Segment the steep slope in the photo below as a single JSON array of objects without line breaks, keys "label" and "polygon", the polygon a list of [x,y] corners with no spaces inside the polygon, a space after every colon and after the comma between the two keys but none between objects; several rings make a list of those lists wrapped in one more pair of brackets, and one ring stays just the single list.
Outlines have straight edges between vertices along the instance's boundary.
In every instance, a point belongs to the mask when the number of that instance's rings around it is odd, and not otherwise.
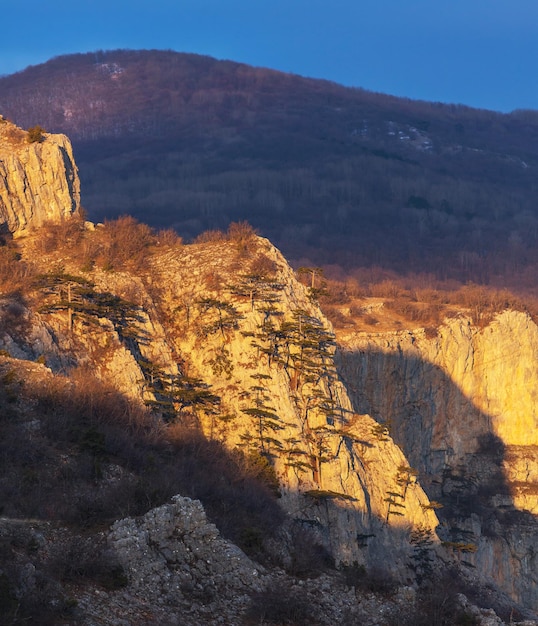
[{"label": "steep slope", "polygon": [[[296,576],[318,575],[331,561],[350,574],[352,586],[377,567],[401,582],[438,581],[444,565],[458,565],[458,554],[470,551],[470,543],[451,543],[455,557],[438,543],[435,503],[427,498],[416,472],[391,437],[389,429],[354,407],[336,368],[334,332],[314,300],[315,293],[301,285],[279,251],[245,224],[232,224],[227,235],[209,232],[203,242],[186,246],[171,232],[156,233],[128,217],[96,227],[73,215],[49,221],[33,233],[1,246],[3,264],[0,276],[0,487],[3,505],[0,532],[4,561],[0,574],[4,616],[10,622],[33,619],[38,609],[43,624],[75,615],[82,623],[222,623],[221,612],[232,623],[262,620],[273,600],[255,595],[269,591],[285,598],[286,616],[299,610],[305,623],[334,624],[344,619],[378,625],[379,599],[369,597],[364,615],[361,595],[344,588],[342,574],[332,573],[312,582],[297,581]],[[514,562],[498,543],[485,541],[474,560],[486,577],[501,583],[520,601],[533,608],[533,591],[514,568],[511,588],[486,559]],[[405,607],[412,619],[428,610],[418,603],[423,589],[405,591],[385,603],[386,624]],[[226,535],[267,562],[265,568],[250,560],[208,524],[200,504],[183,497],[182,490],[201,498]],[[444,581],[441,591],[457,621],[469,619],[468,607]],[[514,545],[522,527],[514,525],[507,547]],[[264,480],[251,481],[253,466]],[[70,171],[59,171],[62,188]],[[521,572],[533,572],[522,557]],[[279,490],[281,510],[275,504],[274,490]]]},{"label": "steep slope", "polygon": [[[111,273],[96,269],[83,275],[92,285],[83,297],[95,303],[105,297],[114,302],[94,313],[87,304],[57,303],[57,291],[34,293],[42,313],[32,316],[33,335],[39,342],[18,349],[6,335],[2,343],[14,354],[38,355],[60,368],[86,363],[103,380],[112,381],[118,390],[153,407],[159,416],[202,429],[207,436],[264,456],[274,465],[281,485],[283,506],[301,524],[314,527],[337,561],[371,563],[389,559],[395,575],[403,576],[407,565],[410,531],[418,525],[433,532],[438,522],[416,478],[408,473],[406,458],[368,415],[355,415],[333,364],[334,344],[331,328],[275,247],[249,233],[243,239],[158,249],[148,256],[140,276],[124,271]],[[55,277],[55,284],[72,282],[77,270],[63,254],[64,273]],[[126,302],[126,294],[136,295],[135,305]],[[72,299],[79,297],[73,285]],[[100,234],[85,233],[87,239]],[[97,316],[97,325],[88,321]]]},{"label": "steep slope", "polygon": [[[212,417],[205,417],[202,423],[207,434],[223,429],[223,437],[231,444],[258,450],[273,459],[284,493],[285,507],[306,523],[316,521],[320,532],[328,538],[335,558],[349,563],[363,559],[364,547],[356,537],[375,533],[378,540],[369,545],[370,558],[379,558],[379,550],[393,552],[401,541],[398,528],[420,525],[433,530],[437,522],[413,477],[403,488],[401,482],[406,460],[388,438],[376,436],[375,423],[366,415],[353,414],[346,392],[337,377],[333,362],[334,342],[330,327],[282,257],[267,241],[247,238],[246,242],[189,246],[184,253],[168,255],[157,261],[152,274],[159,277],[158,283],[170,285],[169,292],[162,295],[161,305],[171,320],[175,344],[181,355],[188,355],[189,369],[202,378],[222,400],[221,412],[235,417],[224,426]],[[390,492],[405,492],[395,516],[387,499]],[[171,270],[176,280],[168,280]]]},{"label": "steep slope", "polygon": [[527,314],[507,311],[484,328],[476,328],[467,317],[446,320],[435,337],[428,337],[422,329],[376,334],[361,333],[344,338],[339,356],[339,371],[352,390],[355,410],[367,412],[387,424],[392,435],[417,470],[430,498],[442,502],[445,508],[438,511],[443,523],[440,532],[445,540],[475,543],[476,550],[465,559],[493,578],[517,600],[529,606],[537,607],[536,584],[538,573],[533,556],[537,533],[536,523],[537,429],[536,419],[538,327]]},{"label": "steep slope", "polygon": [[50,221],[58,222],[70,216],[80,205],[80,184],[70,142],[65,135],[38,134],[35,141],[29,142],[28,135],[0,116],[0,225],[15,235],[37,228]]}]

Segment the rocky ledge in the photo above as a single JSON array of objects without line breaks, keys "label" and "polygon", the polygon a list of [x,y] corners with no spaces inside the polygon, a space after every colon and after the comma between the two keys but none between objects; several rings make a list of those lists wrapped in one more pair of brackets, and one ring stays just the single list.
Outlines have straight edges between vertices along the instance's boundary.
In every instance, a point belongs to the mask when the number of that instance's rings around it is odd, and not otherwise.
[{"label": "rocky ledge", "polygon": [[58,222],[67,217],[80,208],[80,183],[70,141],[63,134],[51,134],[40,131],[35,135],[22,130],[0,116],[0,230],[9,231],[15,236],[23,235],[47,222]]}]

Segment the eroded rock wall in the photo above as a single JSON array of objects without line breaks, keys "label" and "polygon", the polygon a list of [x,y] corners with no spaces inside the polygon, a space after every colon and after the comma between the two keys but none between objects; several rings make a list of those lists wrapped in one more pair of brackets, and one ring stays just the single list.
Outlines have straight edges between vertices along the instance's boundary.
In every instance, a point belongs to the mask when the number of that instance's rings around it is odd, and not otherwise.
[{"label": "eroded rock wall", "polygon": [[[221,439],[228,446],[259,453],[270,459],[281,483],[282,505],[297,523],[315,531],[339,563],[382,564],[401,580],[409,575],[410,533],[417,527],[428,529],[434,539],[438,521],[419,482],[405,470],[410,465],[402,452],[370,416],[355,412],[334,367],[334,339],[330,325],[278,251],[266,240],[254,238],[245,252],[229,242],[185,246],[153,254],[148,260],[143,280],[126,271],[110,273],[95,269],[85,275],[93,281],[93,291],[116,295],[135,294],[137,303],[128,326],[118,325],[118,313],[110,310],[111,318],[87,319],[76,313],[71,328],[67,311],[33,314],[28,354],[34,358],[41,357],[59,372],[81,364],[132,398],[179,413],[175,418],[169,414],[164,419],[195,420],[208,437]],[[209,407],[167,397],[167,390],[184,384],[197,386],[218,398],[218,405]],[[253,261],[271,267],[271,280],[257,284],[255,296],[244,287]],[[16,347],[5,337],[2,344],[13,352]],[[65,270],[75,275],[78,266],[66,264]]]},{"label": "eroded rock wall", "polygon": [[65,135],[44,133],[42,141],[28,142],[26,133],[0,117],[0,225],[16,236],[26,233],[49,221],[58,222],[66,218],[80,207],[80,183],[70,142]]},{"label": "eroded rock wall", "polygon": [[339,355],[340,371],[347,384],[357,410],[369,413],[380,421],[390,420],[391,431],[410,459],[425,475],[436,476],[447,465],[454,466],[479,449],[481,436],[491,433],[500,439],[505,446],[526,453],[526,479],[535,472],[531,468],[538,439],[538,417],[535,408],[538,397],[538,328],[527,314],[510,311],[500,315],[486,328],[476,329],[466,317],[448,320],[439,329],[437,337],[429,339],[422,329],[382,334],[358,334],[346,341]]},{"label": "eroded rock wall", "polygon": [[[249,254],[240,254],[230,243],[186,247],[181,254],[173,254],[157,259],[152,269],[154,280],[168,287],[161,303],[174,323],[167,327],[174,330],[170,339],[179,354],[188,355],[190,371],[203,378],[222,399],[221,411],[233,418],[224,425],[210,416],[202,421],[207,436],[220,436],[231,446],[263,451],[272,459],[282,487],[283,505],[294,518],[316,528],[338,562],[382,563],[397,576],[403,577],[408,563],[410,531],[419,526],[430,530],[434,536],[438,521],[421,486],[404,471],[410,464],[390,437],[378,431],[376,422],[368,415],[355,412],[334,367],[333,329],[279,252],[266,240],[258,239]],[[239,288],[242,278],[249,274],[249,263],[261,257],[274,268],[272,293],[262,294]],[[224,305],[232,305],[237,315],[237,326],[222,332],[210,325],[219,321],[218,306],[224,311]],[[269,338],[274,331],[279,336],[274,342]],[[307,326],[311,334],[304,339]]]},{"label": "eroded rock wall", "polygon": [[535,608],[538,604],[538,567],[533,553],[538,531],[534,514],[537,510],[538,438],[536,403],[538,396],[538,328],[527,314],[507,310],[485,328],[477,328],[465,317],[447,320],[439,329],[436,337],[427,337],[423,330],[371,334],[359,333],[347,339],[338,354],[339,371],[346,384],[356,410],[369,413],[387,426],[414,468],[419,471],[419,478],[431,499],[443,502],[446,509],[438,511],[443,523],[440,531],[443,538],[454,543],[467,544],[475,551],[461,557],[502,586],[517,600]]}]

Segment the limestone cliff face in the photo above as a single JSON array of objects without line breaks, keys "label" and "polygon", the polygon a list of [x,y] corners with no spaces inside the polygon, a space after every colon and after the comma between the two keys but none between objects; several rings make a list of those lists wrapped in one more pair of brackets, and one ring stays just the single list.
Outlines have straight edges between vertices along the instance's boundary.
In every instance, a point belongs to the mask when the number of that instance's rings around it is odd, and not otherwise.
[{"label": "limestone cliff face", "polygon": [[70,142],[65,135],[44,134],[41,142],[28,143],[26,133],[0,117],[0,225],[17,236],[36,228],[49,221],[61,221],[80,207],[80,184]]},{"label": "limestone cliff face", "polygon": [[439,329],[436,337],[428,338],[422,330],[372,334],[360,333],[347,337],[338,356],[340,373],[347,382],[356,411],[366,412],[385,423],[415,469],[430,498],[443,501],[447,510],[440,510],[445,540],[475,543],[477,551],[464,557],[499,583],[517,599],[535,607],[538,603],[536,588],[538,573],[533,548],[538,534],[532,514],[538,510],[538,417],[535,410],[538,393],[538,328],[527,314],[510,311],[500,314],[487,328],[477,329],[465,317],[447,320]]},{"label": "limestone cliff face", "polygon": [[[66,311],[32,314],[32,331],[25,349],[30,358],[44,357],[48,365],[64,372],[76,364],[89,365],[92,371],[128,395],[186,423],[199,425],[208,437],[269,457],[281,482],[282,504],[299,525],[313,529],[339,562],[382,563],[402,579],[409,575],[410,535],[417,528],[430,532],[433,540],[438,521],[403,452],[369,415],[355,412],[334,365],[335,344],[331,327],[279,252],[267,241],[255,237],[244,251],[231,242],[214,242],[157,251],[150,257],[142,277],[126,272],[103,272],[98,269],[84,275],[92,280],[94,292],[123,297],[135,295],[137,306],[121,321],[122,312],[105,311],[89,324],[82,313],[75,315],[71,329]],[[199,390],[217,399],[213,405],[191,399]],[[17,347],[5,336],[1,345],[15,354]],[[79,270],[66,262],[65,270],[73,275]],[[181,393],[188,386],[188,401]]]},{"label": "limestone cliff face", "polygon": [[[272,458],[282,486],[284,507],[297,519],[317,528],[339,562],[385,562],[401,575],[410,533],[417,525],[433,532],[438,522],[421,487],[406,469],[410,465],[401,451],[367,414],[356,414],[334,367],[334,339],[331,327],[282,256],[268,241],[258,239],[249,253],[239,254],[230,244],[189,246],[181,252],[157,259],[152,269],[153,280],[167,287],[161,301],[173,329],[172,343],[179,354],[188,355],[189,373],[200,376],[221,399],[221,412],[230,417],[224,422],[212,415],[202,416],[202,425],[208,436],[219,436],[230,445],[260,451]],[[273,267],[271,279],[252,284],[249,265],[258,259]]]},{"label": "limestone cliff face", "polygon": [[[527,314],[505,311],[483,330],[473,327],[467,318],[448,320],[440,327],[436,338],[428,339],[422,330],[370,335],[361,333],[347,339],[339,356],[342,374],[353,391],[355,404],[359,410],[370,413],[378,420],[392,420],[393,433],[413,462],[429,475],[437,475],[447,464],[454,466],[479,449],[481,436],[492,432],[511,452],[514,480],[519,475],[527,481],[537,473],[532,467],[535,458],[534,447],[538,445],[538,416],[535,409],[538,396],[538,328]],[[516,461],[520,452],[526,461]]]}]

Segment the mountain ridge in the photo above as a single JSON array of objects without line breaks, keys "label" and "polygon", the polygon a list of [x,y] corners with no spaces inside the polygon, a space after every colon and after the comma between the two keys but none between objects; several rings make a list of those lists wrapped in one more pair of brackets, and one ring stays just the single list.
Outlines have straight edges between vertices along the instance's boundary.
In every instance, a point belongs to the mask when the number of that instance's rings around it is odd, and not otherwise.
[{"label": "mountain ridge", "polygon": [[479,282],[531,283],[523,277],[537,265],[534,173],[538,163],[538,119],[535,112],[524,111],[502,114],[456,106],[412,101],[201,56],[159,51],[116,51],[66,56],[0,80],[0,110],[23,126],[39,123],[51,130],[62,130],[71,136],[84,183],[82,203],[94,222],[128,213],[156,227],[173,227],[187,240],[210,228],[226,228],[231,221],[248,220],[297,263],[337,264],[348,270],[373,263],[400,272],[431,270],[437,277]]}]

